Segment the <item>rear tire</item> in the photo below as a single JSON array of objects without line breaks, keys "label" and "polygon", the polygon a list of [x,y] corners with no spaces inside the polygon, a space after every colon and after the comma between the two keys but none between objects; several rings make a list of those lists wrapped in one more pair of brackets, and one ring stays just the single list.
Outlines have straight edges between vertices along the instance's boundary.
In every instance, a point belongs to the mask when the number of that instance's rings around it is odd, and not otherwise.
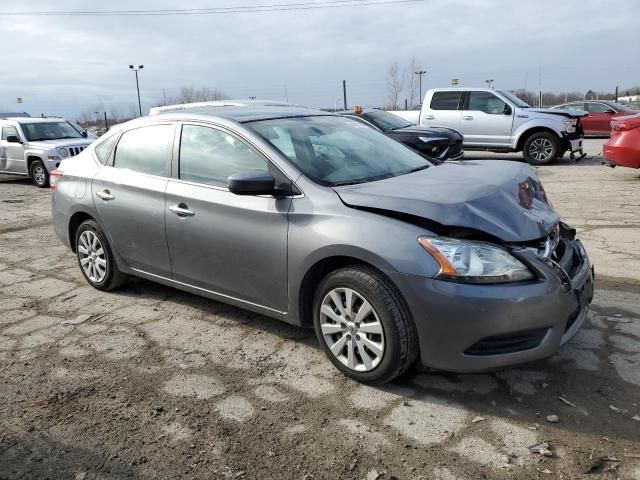
[{"label": "rear tire", "polygon": [[316,290],[313,304],[315,333],[321,346],[333,365],[346,375],[366,384],[382,384],[390,381],[404,372],[416,361],[418,354],[418,338],[413,320],[406,305],[389,281],[372,268],[361,266],[350,266],[331,272],[320,283]]},{"label": "rear tire", "polygon": [[78,262],[79,267],[88,283],[95,288],[99,290],[106,291],[120,287],[128,281],[128,276],[119,270],[111,249],[107,240],[98,223],[93,220],[87,220],[80,225],[76,233],[75,243]]},{"label": "rear tire", "polygon": [[523,155],[526,161],[532,165],[545,165],[555,160],[559,156],[561,148],[559,139],[554,133],[548,132],[539,132],[531,135],[525,140],[523,148]]},{"label": "rear tire", "polygon": [[40,188],[45,188],[49,186],[49,174],[46,168],[41,160],[34,160],[30,166],[29,170],[30,176],[34,185]]}]

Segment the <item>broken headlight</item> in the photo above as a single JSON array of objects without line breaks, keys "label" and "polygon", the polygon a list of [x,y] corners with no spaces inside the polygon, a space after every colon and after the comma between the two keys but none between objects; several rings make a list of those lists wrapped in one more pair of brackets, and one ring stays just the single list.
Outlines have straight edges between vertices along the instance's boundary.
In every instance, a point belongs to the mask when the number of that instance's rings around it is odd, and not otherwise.
[{"label": "broken headlight", "polygon": [[438,278],[467,283],[499,283],[514,282],[534,279],[535,277],[531,270],[506,250],[498,246],[489,243],[457,239],[446,237],[431,237],[422,236],[417,239],[423,248],[428,251],[441,266]]}]

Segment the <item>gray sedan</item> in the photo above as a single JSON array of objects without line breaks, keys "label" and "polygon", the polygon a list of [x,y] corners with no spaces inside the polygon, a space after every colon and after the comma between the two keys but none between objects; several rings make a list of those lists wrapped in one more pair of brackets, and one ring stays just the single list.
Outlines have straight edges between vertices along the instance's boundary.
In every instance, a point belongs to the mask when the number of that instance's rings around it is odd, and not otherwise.
[{"label": "gray sedan", "polygon": [[593,294],[593,273],[586,254],[573,229],[562,223],[550,205],[533,169],[526,164],[498,161],[447,162],[437,167],[406,147],[351,119],[303,108],[252,105],[199,107],[135,120],[114,128],[77,157],[65,160],[51,176],[53,223],[58,237],[74,251],[85,279],[97,289],[110,290],[122,285],[129,276],[141,277],[244,308],[296,325],[314,327],[321,346],[337,369],[365,383],[385,383],[404,372],[419,359],[421,366],[460,372],[483,371],[548,357],[575,334],[583,322]]}]

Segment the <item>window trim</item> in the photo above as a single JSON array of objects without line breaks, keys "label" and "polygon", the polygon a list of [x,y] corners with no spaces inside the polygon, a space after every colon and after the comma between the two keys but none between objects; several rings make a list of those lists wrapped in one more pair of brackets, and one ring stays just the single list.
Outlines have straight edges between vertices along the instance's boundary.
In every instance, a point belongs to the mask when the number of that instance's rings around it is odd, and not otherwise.
[{"label": "window trim", "polygon": [[[173,152],[172,146],[175,139],[176,127],[177,123],[173,121],[163,121],[160,122],[141,125],[116,133],[118,136],[117,142],[111,152],[109,160],[105,166],[108,166],[115,169],[126,170],[138,174],[147,175],[156,178],[160,178],[171,179],[171,168]],[[159,175],[126,168],[120,168],[115,166],[115,158],[117,153],[117,149],[123,135],[130,132],[144,128],[159,126],[168,125],[174,129],[169,135],[167,141],[167,151],[165,155],[164,175]],[[104,165],[99,160],[98,161],[99,165]],[[94,151],[94,156],[97,158]]]},{"label": "window trim", "polygon": [[211,128],[230,135],[249,146],[258,155],[264,159],[267,164],[274,167],[287,181],[291,183],[293,189],[301,192],[283,196],[265,195],[257,195],[254,197],[275,198],[301,198],[305,196],[303,191],[294,180],[288,175],[257,145],[239,133],[225,126],[214,122],[208,122],[200,120],[184,120],[178,122],[175,129],[174,142],[172,152],[170,180],[186,184],[223,191],[231,193],[227,187],[181,179],[179,176],[180,150],[183,126],[190,125]]}]

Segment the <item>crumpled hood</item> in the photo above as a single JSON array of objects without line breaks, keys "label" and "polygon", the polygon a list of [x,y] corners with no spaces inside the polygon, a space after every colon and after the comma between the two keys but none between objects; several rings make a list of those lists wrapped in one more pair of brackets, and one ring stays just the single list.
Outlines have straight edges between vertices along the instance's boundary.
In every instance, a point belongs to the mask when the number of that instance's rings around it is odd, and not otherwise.
[{"label": "crumpled hood", "polygon": [[524,242],[544,238],[559,221],[559,216],[548,203],[543,189],[533,168],[527,164],[509,161],[487,160],[448,162],[409,174],[367,183],[333,187],[346,205],[356,207],[396,212],[424,218],[449,227],[467,227],[487,233],[506,242]]},{"label": "crumpled hood", "polygon": [[30,141],[25,144],[25,148],[29,148],[47,150],[54,148],[61,147],[85,147],[91,144],[93,142],[84,138],[78,139],[60,139],[48,140]]},{"label": "crumpled hood", "polygon": [[556,109],[534,108],[528,108],[523,111],[529,111],[546,114],[557,115],[563,116],[571,118],[578,118],[586,116],[588,112],[578,109],[572,110]]}]

